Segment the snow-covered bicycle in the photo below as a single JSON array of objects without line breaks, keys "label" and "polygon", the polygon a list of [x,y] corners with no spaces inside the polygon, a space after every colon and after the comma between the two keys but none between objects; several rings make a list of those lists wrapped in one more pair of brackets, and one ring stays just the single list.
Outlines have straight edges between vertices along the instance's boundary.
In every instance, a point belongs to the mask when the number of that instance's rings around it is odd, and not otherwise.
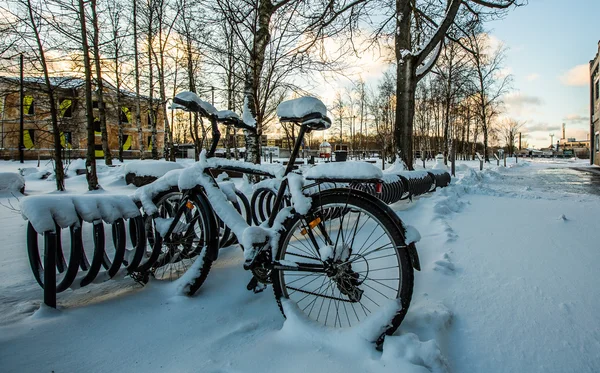
[{"label": "snow-covered bicycle", "polygon": [[[219,218],[233,232],[244,250],[244,268],[254,274],[247,288],[259,290],[272,283],[277,302],[284,315],[295,307],[311,319],[323,325],[340,328],[355,327],[368,319],[380,328],[373,341],[381,342],[386,334],[392,334],[401,323],[409,307],[413,289],[413,263],[418,261],[414,245],[407,245],[405,227],[397,215],[386,205],[375,197],[355,189],[331,186],[356,182],[381,184],[381,171],[371,164],[354,162],[324,164],[313,167],[303,176],[292,172],[305,133],[329,128],[332,122],[326,115],[326,106],[316,98],[306,97],[284,102],[276,110],[281,120],[299,125],[299,132],[287,166],[254,164],[212,157],[220,136],[218,122],[251,131],[255,130],[231,111],[219,111],[190,92],[182,92],[174,98],[174,106],[197,113],[211,122],[213,143],[209,151],[201,156],[201,160],[188,169],[174,171],[140,190],[139,198],[152,221],[153,236],[166,249],[166,261],[175,263],[184,260],[192,262],[186,276],[186,294],[194,294],[204,282],[219,251]],[[211,169],[235,171],[268,177],[277,194],[267,221],[258,226],[251,226],[235,207],[235,194],[220,186],[210,173]],[[151,199],[171,185],[177,185],[181,192],[174,205],[161,215]],[[284,203],[286,199],[291,201],[291,206]]]}]

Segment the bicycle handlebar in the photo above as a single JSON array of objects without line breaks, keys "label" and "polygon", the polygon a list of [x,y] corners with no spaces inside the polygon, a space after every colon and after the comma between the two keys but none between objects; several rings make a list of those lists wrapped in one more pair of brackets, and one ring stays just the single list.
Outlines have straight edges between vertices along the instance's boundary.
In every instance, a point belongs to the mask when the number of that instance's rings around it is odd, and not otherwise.
[{"label": "bicycle handlebar", "polygon": [[213,157],[221,136],[218,126],[219,122],[227,125],[231,125],[235,127],[256,133],[256,128],[248,125],[233,112],[231,111],[216,111],[216,109],[210,105],[206,103],[204,108],[200,103],[193,99],[185,99],[175,96],[173,99],[173,103],[181,107],[186,111],[198,113],[201,117],[206,117],[211,122],[212,143],[206,157]]}]

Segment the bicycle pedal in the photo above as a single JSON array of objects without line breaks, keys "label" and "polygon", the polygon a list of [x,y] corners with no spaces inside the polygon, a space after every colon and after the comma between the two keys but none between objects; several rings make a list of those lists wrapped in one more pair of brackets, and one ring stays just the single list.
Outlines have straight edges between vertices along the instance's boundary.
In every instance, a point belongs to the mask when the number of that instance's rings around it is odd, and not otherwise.
[{"label": "bicycle pedal", "polygon": [[267,288],[267,284],[262,283],[258,283],[256,287],[253,290],[253,291],[255,294],[259,293],[263,291]]},{"label": "bicycle pedal", "polygon": [[257,287],[258,283],[258,279],[254,276],[253,276],[250,281],[246,287],[248,291],[253,290]]}]

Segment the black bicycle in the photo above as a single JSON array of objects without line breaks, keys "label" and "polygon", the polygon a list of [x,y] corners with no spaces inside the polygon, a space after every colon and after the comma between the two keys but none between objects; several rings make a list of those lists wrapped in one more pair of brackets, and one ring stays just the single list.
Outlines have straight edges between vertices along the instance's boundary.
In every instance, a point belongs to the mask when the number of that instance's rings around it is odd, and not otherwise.
[{"label": "black bicycle", "polygon": [[[324,105],[316,98],[306,97],[285,102],[278,108],[279,120],[298,124],[299,132],[287,166],[255,164],[213,157],[220,135],[218,123],[229,125],[249,131],[256,130],[230,111],[219,111],[190,92],[182,92],[173,99],[177,108],[197,113],[210,121],[212,130],[212,146],[199,162],[181,172],[177,181],[180,192],[163,195],[157,204],[146,202],[146,234],[155,254],[160,256],[157,268],[193,271],[186,289],[187,294],[193,295],[206,279],[213,261],[217,259],[225,227],[234,234],[244,251],[244,268],[253,272],[253,278],[247,288],[257,291],[272,283],[276,299],[284,316],[288,307],[296,307],[309,318],[324,325],[339,328],[354,327],[376,313],[381,326],[381,332],[373,341],[381,344],[385,335],[393,333],[401,323],[409,307],[413,289],[413,263],[418,262],[414,246],[406,246],[404,225],[397,215],[379,199],[359,190],[336,186],[359,182],[381,184],[380,179],[367,176],[360,178],[342,175],[337,177],[319,174],[311,179],[292,172],[305,133],[328,129],[331,124]],[[270,206],[268,219],[259,226],[251,226],[247,204],[242,210],[229,191],[224,192],[211,174],[213,170],[241,172],[274,179],[276,197]]]}]

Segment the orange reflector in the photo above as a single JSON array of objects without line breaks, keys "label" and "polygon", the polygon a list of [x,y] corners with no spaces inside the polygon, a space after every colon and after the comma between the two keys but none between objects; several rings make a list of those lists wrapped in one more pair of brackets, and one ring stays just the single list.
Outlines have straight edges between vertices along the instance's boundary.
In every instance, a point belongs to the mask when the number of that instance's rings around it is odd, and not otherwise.
[{"label": "orange reflector", "polygon": [[[310,229],[314,229],[321,221],[321,219],[320,218],[316,218],[308,224],[308,225]],[[309,231],[305,228],[303,228],[300,233],[303,235],[306,235],[308,232]]]},{"label": "orange reflector", "polygon": [[191,201],[187,201],[186,203],[186,207],[191,210],[192,208],[193,210],[194,206],[192,202]]}]

